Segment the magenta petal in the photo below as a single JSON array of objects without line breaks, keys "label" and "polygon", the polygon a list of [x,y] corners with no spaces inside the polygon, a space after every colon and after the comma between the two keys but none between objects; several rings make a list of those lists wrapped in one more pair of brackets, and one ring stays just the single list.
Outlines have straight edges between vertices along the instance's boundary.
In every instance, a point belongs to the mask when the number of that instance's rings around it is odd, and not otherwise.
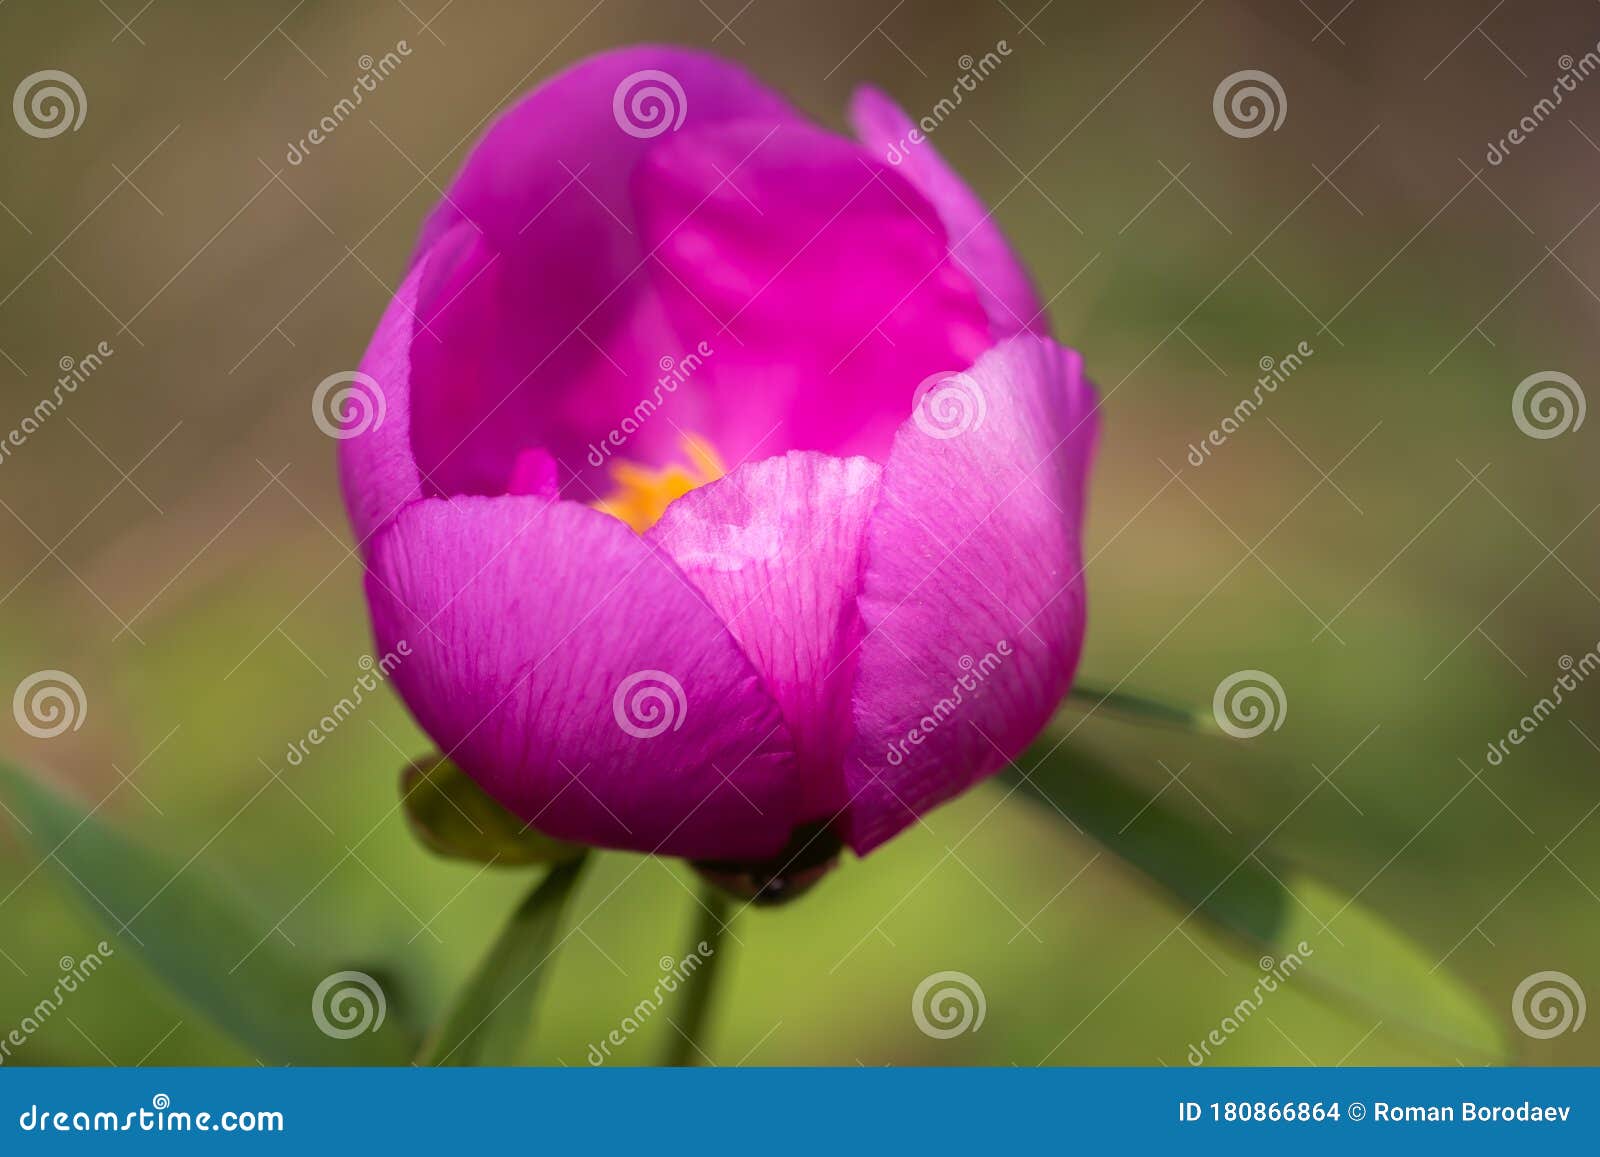
[{"label": "magenta petal", "polygon": [[867,535],[867,562],[859,604],[867,632],[861,646],[855,697],[856,743],[844,768],[851,800],[847,826],[849,842],[861,854],[882,843],[929,809],[1003,767],[1037,735],[1069,687],[1084,636],[1085,608],[1080,545],[1086,480],[1095,432],[1094,397],[1077,353],[1037,338],[1019,336],[985,354],[971,370],[933,387],[895,438]]},{"label": "magenta petal", "polygon": [[781,849],[795,822],[799,793],[792,745],[775,704],[734,639],[676,569],[618,520],[574,503],[505,496],[431,499],[410,506],[375,540],[367,586],[379,648],[388,653],[409,646],[392,679],[423,728],[445,752],[509,810],[553,836],[592,844],[679,856],[726,859],[769,856]]},{"label": "magenta petal", "polygon": [[358,367],[369,386],[360,377],[350,386],[369,392],[368,418],[340,428],[339,465],[341,484],[359,549],[365,549],[368,540],[406,505],[425,496],[411,444],[411,406],[412,384],[411,347],[420,290],[431,263],[426,258],[411,270],[389,303]]},{"label": "magenta petal", "polygon": [[673,503],[647,537],[675,560],[742,646],[779,705],[795,744],[802,781],[801,821],[831,816],[845,804],[842,765],[852,732],[851,696],[861,624],[856,605],[864,531],[877,498],[881,468],[865,458],[837,459],[813,452],[795,452],[745,466]]},{"label": "magenta petal", "polygon": [[[998,339],[1024,332],[1049,337],[1049,322],[1029,274],[982,203],[899,106],[877,89],[863,87],[854,94],[848,116],[860,140],[878,157],[904,156],[897,167],[935,207],[949,234],[955,260],[975,284]],[[913,132],[921,139],[913,143]]]},{"label": "magenta petal", "polygon": [[[562,225],[627,211],[627,181],[636,162],[657,141],[676,132],[741,118],[772,124],[800,119],[790,104],[737,65],[700,51],[659,45],[638,45],[592,55],[545,81],[500,115],[473,149],[425,225],[418,246],[419,256],[462,220],[470,221],[501,249],[513,249],[538,232],[558,234]],[[650,119],[659,111],[672,123]]]},{"label": "magenta petal", "polygon": [[704,338],[715,351],[696,375],[697,389],[709,403],[712,428],[702,430],[729,460],[798,448],[882,458],[919,382],[931,374],[965,368],[991,343],[988,321],[968,279],[951,264],[939,216],[904,178],[852,142],[808,125],[738,122],[680,133],[651,151],[637,171],[632,190],[661,296],[686,344]]},{"label": "magenta petal", "polygon": [[[429,280],[419,310],[429,326],[416,339],[415,449],[433,493],[502,494],[522,449],[543,446],[560,462],[565,495],[584,501],[605,493],[607,481],[588,448],[625,420],[656,386],[662,360],[683,358],[696,339],[680,337],[669,324],[652,281],[647,249],[628,196],[631,177],[642,157],[676,135],[739,118],[771,128],[798,116],[787,103],[734,65],[702,53],[653,45],[597,54],[547,81],[498,118],[468,158],[423,229],[418,254],[449,246],[448,273]],[[668,422],[649,423],[628,446],[628,457],[658,462],[678,441]],[[680,398],[674,420],[693,430],[696,416]],[[651,123],[652,110],[670,119]]]}]

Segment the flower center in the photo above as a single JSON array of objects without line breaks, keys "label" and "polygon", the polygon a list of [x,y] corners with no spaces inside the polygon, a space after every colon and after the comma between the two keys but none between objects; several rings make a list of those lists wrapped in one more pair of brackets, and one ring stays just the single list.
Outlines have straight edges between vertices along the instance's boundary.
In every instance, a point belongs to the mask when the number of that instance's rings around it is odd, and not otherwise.
[{"label": "flower center", "polygon": [[659,469],[653,469],[623,460],[615,461],[610,471],[615,487],[609,495],[594,504],[595,508],[624,522],[641,534],[658,521],[670,503],[697,487],[721,478],[725,472],[724,464],[709,443],[696,435],[684,435],[683,452],[689,461],[688,465],[673,464]]}]

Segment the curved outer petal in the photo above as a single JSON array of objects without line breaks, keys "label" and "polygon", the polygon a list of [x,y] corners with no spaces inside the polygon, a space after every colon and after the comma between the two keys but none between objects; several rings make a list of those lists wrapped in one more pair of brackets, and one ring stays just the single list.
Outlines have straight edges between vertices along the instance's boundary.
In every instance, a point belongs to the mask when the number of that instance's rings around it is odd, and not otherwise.
[{"label": "curved outer petal", "polygon": [[497,800],[540,830],[563,839],[669,855],[721,859],[771,856],[783,847],[797,818],[798,788],[793,749],[776,706],[739,646],[676,569],[621,522],[579,504],[529,497],[428,499],[409,507],[375,540],[367,586],[379,648],[389,653],[406,641],[410,650],[392,677],[428,735]]},{"label": "curved outer petal", "polygon": [[742,122],[683,132],[650,152],[636,173],[632,192],[668,312],[687,340],[706,334],[715,352],[697,372],[697,386],[710,405],[708,434],[731,460],[796,448],[882,458],[923,377],[967,365],[992,344],[988,322],[973,286],[948,258],[944,228],[933,209],[904,178],[855,143],[810,125]]},{"label": "curved outer petal", "polygon": [[[657,108],[686,129],[742,118],[772,124],[802,120],[793,106],[738,66],[708,53],[666,45],[637,45],[592,55],[545,81],[500,115],[473,149],[422,230],[417,249],[419,259],[443,234],[463,220],[471,220],[495,245],[509,249],[528,242],[529,224],[563,191],[575,192],[572,203],[586,217],[604,216],[607,208],[621,214],[627,209],[627,183],[637,161],[658,142],[678,130],[648,119]],[[620,123],[616,101],[620,85],[634,79],[626,96],[650,90],[662,98],[641,117],[628,117],[633,132]],[[583,188],[575,185],[574,175],[581,175]]]},{"label": "curved outer petal", "polygon": [[846,837],[859,854],[871,850],[936,805],[1004,766],[1036,736],[1070,686],[1084,634],[1085,612],[1080,543],[1086,479],[1095,432],[1094,397],[1076,353],[1041,339],[1019,336],[983,356],[973,368],[927,393],[898,435],[883,474],[881,498],[868,527],[866,568],[859,603],[865,626],[855,693],[856,742],[844,769],[851,798]]},{"label": "curved outer petal", "polygon": [[[359,365],[359,373],[368,376],[375,385],[382,408],[381,419],[345,427],[337,449],[341,486],[359,549],[366,553],[370,538],[407,504],[423,497],[422,482],[411,447],[411,345],[420,290],[429,265],[426,260],[412,268],[392,298]],[[377,419],[377,409],[369,412]]]},{"label": "curved outer petal", "polygon": [[[953,257],[976,285],[998,340],[1026,331],[1048,338],[1049,323],[1031,277],[978,197],[952,169],[900,107],[879,90],[864,86],[853,95],[848,117],[858,137],[876,157],[904,157],[896,166],[934,206],[950,235]],[[914,131],[921,139],[913,143]]]},{"label": "curved outer petal", "polygon": [[[416,339],[415,449],[420,467],[443,493],[501,493],[521,450],[542,445],[561,463],[563,482],[582,479],[572,496],[584,500],[607,489],[602,466],[593,462],[589,448],[622,424],[655,389],[663,360],[687,356],[699,334],[680,336],[667,320],[650,274],[648,254],[629,204],[629,181],[642,156],[682,133],[740,118],[769,129],[798,120],[792,107],[737,67],[704,53],[645,45],[594,55],[544,83],[502,115],[473,150],[421,232],[418,260],[464,229],[470,236],[452,243],[451,271],[423,293],[419,311],[429,325]],[[669,422],[646,423],[628,445],[628,457],[656,462],[678,442]],[[662,99],[642,106],[669,118],[656,123],[632,112],[632,97],[652,91]],[[696,419],[686,398],[674,402],[678,424],[692,430]]]},{"label": "curved outer petal", "polygon": [[676,500],[646,538],[674,558],[744,649],[776,700],[795,743],[801,780],[801,822],[832,816],[845,804],[842,765],[852,732],[851,694],[862,627],[856,605],[865,526],[878,497],[881,467],[865,458],[838,459],[814,452],[794,452],[745,466]]}]

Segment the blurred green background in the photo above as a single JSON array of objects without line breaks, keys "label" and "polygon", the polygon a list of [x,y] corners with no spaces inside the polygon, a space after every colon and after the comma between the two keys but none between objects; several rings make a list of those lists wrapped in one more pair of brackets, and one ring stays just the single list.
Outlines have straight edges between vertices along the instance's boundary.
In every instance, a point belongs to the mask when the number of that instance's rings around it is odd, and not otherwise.
[{"label": "blurred green background", "polygon": [[[351,688],[371,639],[328,441],[308,418],[311,389],[358,358],[426,212],[489,116],[572,60],[619,43],[668,39],[737,58],[834,127],[854,85],[875,83],[920,116],[1001,39],[1012,54],[934,134],[1031,264],[1062,339],[1082,349],[1106,400],[1089,527],[1091,624],[1082,677],[1204,707],[1230,672],[1268,669],[1287,690],[1284,727],[1246,745],[1092,718],[1076,734],[1165,804],[1316,872],[1387,917],[1480,994],[1526,1063],[1600,1063],[1600,1026],[1535,1041],[1511,1028],[1511,992],[1529,973],[1554,968],[1600,995],[1600,685],[1586,686],[1499,767],[1484,754],[1600,636],[1593,423],[1546,441],[1523,436],[1511,417],[1511,392],[1530,373],[1555,369],[1591,385],[1600,345],[1600,80],[1588,80],[1497,167],[1484,155],[1600,37],[1594,4],[1380,3],[1141,3],[709,0],[177,2],[14,0],[0,8],[0,88],[45,67],[71,71],[89,98],[82,130],[42,141],[0,124],[0,430],[13,428],[53,386],[59,363],[108,342],[115,354],[0,467],[0,688],[47,667],[76,673],[89,701],[83,728],[48,741],[0,727],[0,755],[35,769],[186,869],[222,880],[284,950],[383,976],[393,1017],[432,1018],[526,888],[526,875],[445,863],[419,849],[395,809],[397,769],[429,746],[394,698],[377,696],[297,768],[284,750]],[[1252,989],[1257,962],[1177,906],[1021,794],[986,784],[784,911],[745,912],[706,1050],[717,1064],[1173,1064]],[[692,876],[671,862],[605,855],[581,887],[527,1060],[575,1065],[655,984],[658,958],[681,951],[695,912]],[[254,1060],[121,953],[11,1058],[11,1064],[250,1063]],[[0,1033],[17,1023],[105,932],[0,816]],[[1470,1063],[1289,986],[1216,1053],[1218,1063]],[[916,1030],[908,1004],[919,980],[945,968],[972,974],[988,997],[982,1031],[937,1041]],[[1246,67],[1270,71],[1288,99],[1283,127],[1248,140],[1220,131],[1211,98],[1221,78]],[[404,38],[413,54],[302,166],[283,156],[363,70]],[[1185,458],[1276,359],[1305,340],[1316,352],[1203,467]],[[672,1029],[659,1018],[616,1054],[618,1063],[650,1063]]]}]

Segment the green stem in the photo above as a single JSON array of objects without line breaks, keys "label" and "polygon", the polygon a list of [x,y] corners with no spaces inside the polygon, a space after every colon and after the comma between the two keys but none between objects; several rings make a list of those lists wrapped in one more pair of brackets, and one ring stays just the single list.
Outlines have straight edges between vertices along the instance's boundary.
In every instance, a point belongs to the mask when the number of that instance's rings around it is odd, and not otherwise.
[{"label": "green stem", "polygon": [[724,955],[723,942],[729,919],[729,896],[719,888],[708,884],[701,889],[699,917],[692,942],[683,959],[698,958],[698,967],[688,975],[684,985],[681,1013],[676,1020],[676,1030],[668,1043],[664,1064],[677,1067],[693,1066],[704,1054],[700,1047],[721,961]]},{"label": "green stem", "polygon": [[1139,695],[1079,682],[1071,688],[1068,699],[1076,704],[1087,704],[1094,712],[1134,723],[1153,723],[1185,730],[1204,733],[1215,733],[1219,730],[1211,712],[1173,705]]},{"label": "green stem", "polygon": [[457,994],[447,1014],[429,1034],[416,1061],[419,1065],[440,1066],[500,1065],[516,1064],[532,1024],[538,988],[559,945],[556,939],[563,909],[582,871],[586,856],[552,868],[523,901],[466,984]]}]

